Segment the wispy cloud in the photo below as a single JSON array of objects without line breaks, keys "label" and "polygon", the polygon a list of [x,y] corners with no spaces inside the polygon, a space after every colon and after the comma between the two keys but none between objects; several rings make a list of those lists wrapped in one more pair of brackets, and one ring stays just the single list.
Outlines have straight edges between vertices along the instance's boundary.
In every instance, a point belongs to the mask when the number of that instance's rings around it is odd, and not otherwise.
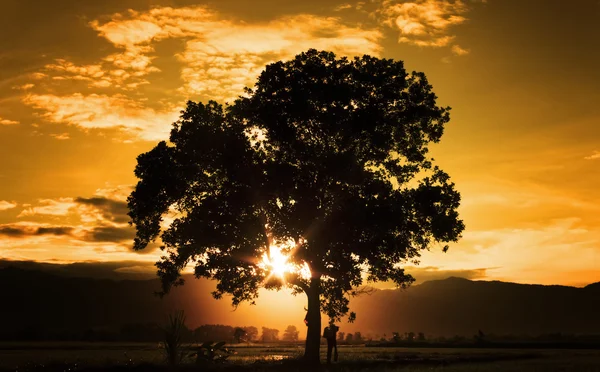
[{"label": "wispy cloud", "polygon": [[81,65],[77,65],[64,59],[56,59],[54,63],[45,65],[47,76],[54,80],[74,80],[87,82],[88,86],[92,88],[103,88],[120,89],[126,91],[134,89],[149,82],[143,77],[149,73],[159,71],[158,68],[150,66],[150,59],[143,68],[135,61],[118,54],[109,56],[99,63],[95,64]]},{"label": "wispy cloud", "polygon": [[595,151],[590,155],[583,158],[586,160],[595,160],[600,159],[600,151]]},{"label": "wispy cloud", "polygon": [[470,51],[466,49],[464,49],[458,45],[453,45],[451,49],[453,54],[460,56],[466,55],[470,53]]},{"label": "wispy cloud", "polygon": [[26,83],[28,84],[25,84],[13,87],[13,89],[22,90],[29,90],[35,87],[35,84],[31,83]]},{"label": "wispy cloud", "polygon": [[84,129],[97,129],[120,128],[132,135],[148,140],[164,139],[170,130],[171,124],[179,117],[179,110],[175,108],[166,109],[162,112],[146,107],[141,103],[133,100],[123,95],[103,95],[95,94],[85,95],[77,93],[66,96],[60,96],[48,94],[31,94],[24,98],[24,102],[43,112],[41,116],[49,122],[58,123],[65,123],[77,126]]},{"label": "wispy cloud", "polygon": [[11,120],[0,117],[0,125],[15,125],[19,124],[19,121]]},{"label": "wispy cloud", "polygon": [[40,199],[37,206],[28,208],[23,210],[18,216],[19,218],[31,216],[35,215],[56,216],[66,216],[70,211],[70,210],[76,206],[72,198],[60,198],[58,199]]},{"label": "wispy cloud", "polygon": [[11,202],[3,200],[0,200],[0,211],[3,211],[15,208],[19,205],[15,202]]},{"label": "wispy cloud", "polygon": [[[396,29],[400,32],[398,42],[424,47],[444,47],[452,45],[455,36],[451,31],[452,27],[463,24],[467,21],[466,15],[470,9],[469,1],[459,0],[420,0],[412,1],[382,0],[379,12],[385,24]],[[469,52],[455,44],[452,48],[454,55],[465,55]]]},{"label": "wispy cloud", "polygon": [[59,134],[50,134],[50,136],[58,140],[66,140],[70,139],[70,137],[68,133],[63,133]]},{"label": "wispy cloud", "polygon": [[334,8],[333,10],[337,12],[345,10],[348,10],[353,8],[353,5],[348,3],[346,4],[342,4],[335,7]]}]

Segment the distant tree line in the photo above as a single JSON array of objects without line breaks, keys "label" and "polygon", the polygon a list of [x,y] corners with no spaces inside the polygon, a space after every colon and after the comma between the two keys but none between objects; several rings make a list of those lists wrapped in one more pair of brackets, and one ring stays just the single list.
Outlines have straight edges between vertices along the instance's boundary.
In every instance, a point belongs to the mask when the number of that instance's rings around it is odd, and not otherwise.
[{"label": "distant tree line", "polygon": [[[415,347],[550,347],[576,348],[585,347],[600,348],[600,335],[581,335],[557,333],[538,335],[503,335],[487,334],[479,330],[471,336],[458,335],[449,337],[426,335],[422,332],[393,332],[380,334],[355,332],[351,333],[341,331],[337,333],[337,341],[339,345],[355,345],[362,344],[372,347],[384,346]],[[52,329],[33,324],[23,326],[19,331],[8,331],[0,329],[0,341],[73,341],[96,342],[162,342],[165,333],[160,325],[155,323],[137,323],[124,325],[118,328],[100,327],[78,330]],[[293,343],[300,342],[300,331],[291,324],[282,332],[277,329],[265,327],[258,328],[253,326],[238,327],[218,324],[206,324],[193,329],[186,328],[183,333],[184,342],[224,341],[231,344],[256,343]]]},{"label": "distant tree line", "polygon": [[[159,342],[163,340],[164,331],[158,323],[135,323],[124,325],[118,328],[114,327],[98,327],[83,329],[58,329],[48,328],[36,325],[26,325],[17,331],[8,331],[0,329],[0,340],[5,341],[87,341],[94,342],[98,341],[105,342],[117,341],[140,342]],[[280,336],[280,330],[263,326],[260,332],[257,327],[252,326],[240,327],[234,327],[229,325],[213,324],[206,324],[193,329],[185,328],[182,335],[184,342],[194,342],[223,341],[234,344],[238,343],[277,342],[299,342],[299,332],[295,326],[289,325]]]},{"label": "distant tree line", "polygon": [[[600,348],[600,335],[585,335],[554,333],[550,334],[535,335],[523,334],[518,335],[510,334],[505,335],[487,334],[479,330],[474,335],[470,336],[456,335],[451,337],[439,336],[427,336],[423,333],[407,332],[403,333],[397,332],[392,332],[390,336],[386,335],[370,337],[366,340],[365,345],[375,347],[379,346],[388,347],[392,346],[405,347],[465,347],[488,348]],[[348,334],[345,340],[348,343]],[[349,339],[352,341],[353,337]]]}]

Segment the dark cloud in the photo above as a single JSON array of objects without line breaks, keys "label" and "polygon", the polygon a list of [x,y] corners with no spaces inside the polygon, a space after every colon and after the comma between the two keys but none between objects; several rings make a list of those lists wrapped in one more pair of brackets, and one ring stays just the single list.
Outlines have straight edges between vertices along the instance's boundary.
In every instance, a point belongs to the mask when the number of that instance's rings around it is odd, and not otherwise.
[{"label": "dark cloud", "polygon": [[23,228],[19,228],[11,226],[0,226],[0,235],[2,235],[14,237],[18,237],[28,235],[28,234]]},{"label": "dark cloud", "polygon": [[57,226],[59,227],[43,227],[37,228],[37,229],[34,234],[35,235],[55,235],[59,236],[64,235],[71,235],[73,231],[73,227],[61,226]]},{"label": "dark cloud", "polygon": [[65,226],[39,227],[35,227],[16,225],[0,225],[0,235],[12,237],[38,236],[43,235],[47,235],[64,236],[71,235],[73,231],[73,227]]},{"label": "dark cloud", "polygon": [[128,211],[127,202],[111,199],[104,197],[97,196],[89,198],[77,197],[74,202],[84,205],[92,206],[96,208],[102,212],[104,218],[111,221],[118,223],[124,223],[129,221],[129,217],[127,215]]},{"label": "dark cloud", "polygon": [[87,231],[85,236],[85,240],[89,241],[102,242],[111,242],[118,243],[128,241],[132,241],[135,236],[135,229],[128,226],[124,227],[106,226],[99,226]]}]

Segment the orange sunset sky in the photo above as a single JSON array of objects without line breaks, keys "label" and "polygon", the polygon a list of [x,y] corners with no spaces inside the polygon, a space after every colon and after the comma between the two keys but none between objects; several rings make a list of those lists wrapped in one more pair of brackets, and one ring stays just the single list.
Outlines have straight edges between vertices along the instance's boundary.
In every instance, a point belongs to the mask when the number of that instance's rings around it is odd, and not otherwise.
[{"label": "orange sunset sky", "polygon": [[600,25],[600,3],[596,0],[413,0],[368,0],[356,2],[325,0],[284,1],[266,0],[224,0],[208,2],[185,0],[2,0],[0,10],[0,259],[66,263],[86,261],[114,262],[120,272],[150,271],[160,252],[156,247],[140,253],[131,251],[134,229],[129,227],[125,199],[136,181],[133,174],[137,155],[152,148],[158,140],[165,139],[186,100],[227,102],[241,93],[244,86],[251,86],[266,63],[289,58],[312,47],[351,56],[366,54],[405,61],[406,69],[426,72],[441,104],[453,107],[444,138],[431,149],[439,165],[451,175],[463,197],[460,213],[467,226],[462,240],[445,253],[436,247],[423,255],[420,267],[409,269],[419,281],[453,275],[476,279],[582,286],[600,280]]}]

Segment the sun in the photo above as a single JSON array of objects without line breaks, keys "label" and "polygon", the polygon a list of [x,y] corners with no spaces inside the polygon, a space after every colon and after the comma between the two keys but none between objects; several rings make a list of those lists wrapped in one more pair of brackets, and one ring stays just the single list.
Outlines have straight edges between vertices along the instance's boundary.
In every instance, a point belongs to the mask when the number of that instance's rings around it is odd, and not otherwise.
[{"label": "sun", "polygon": [[269,247],[268,251],[264,252],[259,266],[268,272],[267,280],[272,278],[276,278],[285,282],[286,274],[296,274],[301,278],[306,280],[311,278],[311,274],[310,269],[305,262],[300,264],[293,262],[292,258],[294,251],[294,241],[290,241],[285,244],[275,244]]},{"label": "sun", "polygon": [[283,253],[281,247],[277,246],[270,246],[268,254],[266,251],[263,256],[263,265],[270,270],[271,274],[282,279],[284,278],[286,273],[295,271],[295,267],[289,262],[289,256]]}]

